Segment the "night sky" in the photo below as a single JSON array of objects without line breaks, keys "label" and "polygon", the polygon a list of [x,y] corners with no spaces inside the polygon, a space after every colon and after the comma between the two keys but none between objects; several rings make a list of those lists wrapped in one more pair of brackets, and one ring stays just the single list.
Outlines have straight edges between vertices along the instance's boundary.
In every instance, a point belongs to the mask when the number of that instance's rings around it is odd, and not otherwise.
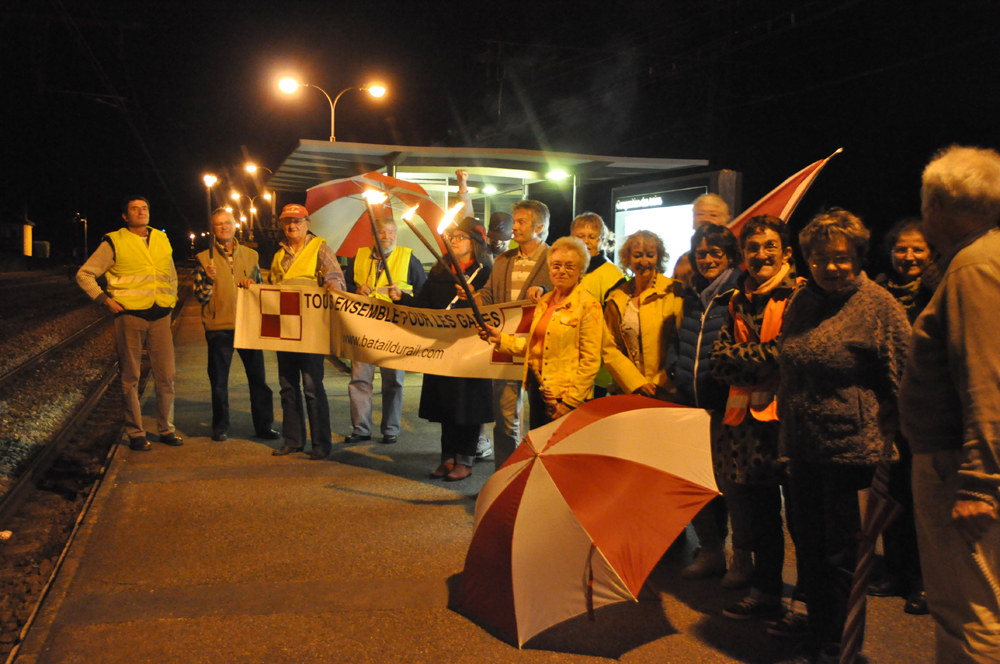
[{"label": "night sky", "polygon": [[[38,240],[49,240],[56,255],[65,255],[83,232],[69,221],[79,211],[90,219],[92,249],[99,234],[120,226],[120,197],[134,191],[149,197],[154,225],[167,228],[176,243],[205,224],[203,173],[230,174],[241,189],[254,187],[239,169],[245,149],[252,159],[275,170],[302,138],[327,139],[330,107],[319,92],[303,89],[293,99],[276,92],[278,75],[290,72],[331,92],[377,79],[390,89],[383,101],[350,91],[337,106],[338,141],[416,145],[513,147],[611,155],[710,159],[711,166],[744,172],[744,205],[751,203],[795,171],[843,146],[798,210],[792,225],[799,226],[823,206],[840,205],[859,214],[878,232],[903,216],[918,214],[919,171],[936,149],[954,142],[1000,148],[1000,3],[989,0],[940,2],[640,1],[599,4],[540,2],[471,3],[244,1],[7,0],[0,9],[0,125],[3,129],[3,184],[0,220],[18,220],[26,207]],[[610,215],[608,191],[581,191],[582,205]],[[304,201],[304,194],[280,194],[280,203]]]}]

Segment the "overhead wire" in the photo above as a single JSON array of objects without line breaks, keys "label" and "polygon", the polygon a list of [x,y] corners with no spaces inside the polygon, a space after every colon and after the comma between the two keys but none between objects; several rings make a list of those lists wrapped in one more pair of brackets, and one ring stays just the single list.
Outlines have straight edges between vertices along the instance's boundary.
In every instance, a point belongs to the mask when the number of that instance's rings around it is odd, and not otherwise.
[{"label": "overhead wire", "polygon": [[174,196],[130,112],[100,61],[90,47],[78,25],[61,0],[51,0],[56,7],[73,38],[94,70],[101,82],[108,90],[115,99],[115,105],[122,113],[126,123],[163,189],[178,212],[190,229],[192,223]]}]

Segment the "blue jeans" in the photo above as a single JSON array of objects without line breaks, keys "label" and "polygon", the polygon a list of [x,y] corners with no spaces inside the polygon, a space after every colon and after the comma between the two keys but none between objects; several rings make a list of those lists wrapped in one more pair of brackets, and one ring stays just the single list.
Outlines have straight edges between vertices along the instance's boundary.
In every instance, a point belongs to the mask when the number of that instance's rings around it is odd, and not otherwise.
[{"label": "blue jeans", "polygon": [[372,407],[374,374],[377,367],[380,371],[382,382],[382,414],[381,431],[384,436],[399,436],[403,405],[403,390],[405,374],[404,370],[384,368],[358,361],[352,361],[352,378],[348,387],[351,409],[353,433],[367,436],[372,434]]}]

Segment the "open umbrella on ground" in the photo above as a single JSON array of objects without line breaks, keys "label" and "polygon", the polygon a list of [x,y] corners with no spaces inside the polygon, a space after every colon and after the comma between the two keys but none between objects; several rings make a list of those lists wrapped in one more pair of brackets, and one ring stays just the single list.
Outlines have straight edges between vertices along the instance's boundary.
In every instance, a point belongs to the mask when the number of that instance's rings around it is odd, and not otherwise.
[{"label": "open umbrella on ground", "polygon": [[520,646],[547,627],[610,603],[636,599],[648,575],[691,518],[718,493],[710,459],[709,416],[705,410],[682,407],[633,394],[592,400],[561,419],[531,431],[511,457],[483,486],[476,505],[474,533],[466,559],[457,608],[497,628]]},{"label": "open umbrella on ground", "polygon": [[[431,225],[436,225],[443,216],[443,212],[420,185],[384,175],[377,172],[322,183],[308,190],[305,206],[310,213],[312,232],[326,240],[339,256],[354,257],[359,248],[372,245],[373,240],[367,205],[362,195],[365,191],[376,190],[388,194],[386,203],[373,206],[377,215],[388,215],[389,208],[395,211],[397,217],[410,208],[419,205],[418,214]],[[433,260],[423,247],[404,224],[397,224],[397,244],[413,248],[422,262],[429,262]]]}]

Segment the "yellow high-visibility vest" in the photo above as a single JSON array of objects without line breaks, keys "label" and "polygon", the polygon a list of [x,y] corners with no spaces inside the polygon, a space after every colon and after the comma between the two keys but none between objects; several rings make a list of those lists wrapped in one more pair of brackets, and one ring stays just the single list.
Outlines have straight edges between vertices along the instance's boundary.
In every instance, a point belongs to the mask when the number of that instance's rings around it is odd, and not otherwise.
[{"label": "yellow high-visibility vest", "polygon": [[146,310],[156,305],[171,309],[177,302],[175,287],[171,279],[172,265],[172,248],[165,233],[149,227],[149,244],[126,227],[105,236],[111,241],[115,251],[115,263],[107,273],[108,291],[112,298],[126,310]]},{"label": "yellow high-visibility vest", "polygon": [[[392,299],[386,294],[376,294],[377,288],[389,285],[385,269],[380,271],[376,282],[376,268],[378,261],[377,256],[373,256],[373,251],[371,247],[364,247],[358,250],[354,264],[354,278],[356,286],[366,284],[373,289],[371,296],[388,301]],[[410,289],[411,285],[407,283],[408,275],[408,268],[412,252],[410,248],[396,246],[387,258],[388,270],[392,277],[394,283],[402,290]]]},{"label": "yellow high-visibility vest", "polygon": [[270,279],[272,284],[319,286],[316,276],[319,251],[322,245],[326,244],[325,240],[316,236],[311,236],[309,242],[294,259],[287,272],[282,271],[281,262],[285,254],[284,248],[280,248],[275,254],[271,265]]}]

